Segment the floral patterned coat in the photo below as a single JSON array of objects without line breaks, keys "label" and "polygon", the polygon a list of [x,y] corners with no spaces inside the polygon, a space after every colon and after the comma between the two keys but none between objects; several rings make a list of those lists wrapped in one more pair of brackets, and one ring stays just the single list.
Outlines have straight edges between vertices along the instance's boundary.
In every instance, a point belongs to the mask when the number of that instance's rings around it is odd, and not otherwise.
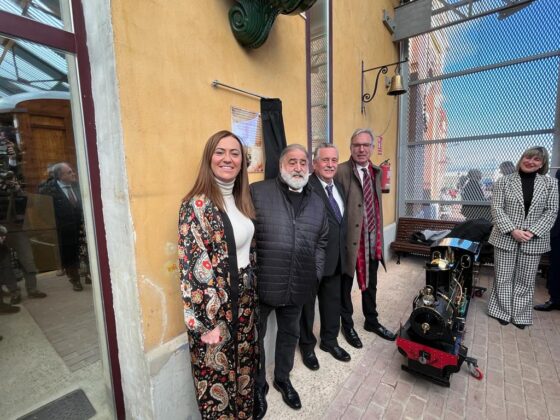
[{"label": "floral patterned coat", "polygon": [[[179,232],[178,253],[185,323],[188,331],[193,375],[199,408],[202,418],[223,419],[244,419],[253,417],[253,389],[258,359],[256,320],[257,297],[253,275],[240,277],[238,273],[235,242],[229,218],[204,196],[197,196],[181,205],[179,216]],[[202,343],[200,337],[219,326],[221,339],[220,343],[214,345]],[[251,266],[255,261],[253,247],[250,258]]]}]

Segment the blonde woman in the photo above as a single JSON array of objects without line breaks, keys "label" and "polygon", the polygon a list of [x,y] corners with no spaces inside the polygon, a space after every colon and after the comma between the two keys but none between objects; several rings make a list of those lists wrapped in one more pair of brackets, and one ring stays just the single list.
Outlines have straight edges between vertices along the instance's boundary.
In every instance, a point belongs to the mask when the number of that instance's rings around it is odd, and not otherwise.
[{"label": "blonde woman", "polygon": [[495,278],[488,305],[488,312],[490,316],[497,319],[503,326],[511,322],[518,328],[523,329],[532,323],[533,300],[535,280],[541,255],[550,250],[550,231],[555,221],[558,209],[558,189],[556,179],[546,176],[549,168],[549,159],[547,150],[543,147],[538,146],[527,149],[522,155],[517,165],[517,171],[501,178],[495,184],[491,208],[494,225],[489,241],[494,247]]}]

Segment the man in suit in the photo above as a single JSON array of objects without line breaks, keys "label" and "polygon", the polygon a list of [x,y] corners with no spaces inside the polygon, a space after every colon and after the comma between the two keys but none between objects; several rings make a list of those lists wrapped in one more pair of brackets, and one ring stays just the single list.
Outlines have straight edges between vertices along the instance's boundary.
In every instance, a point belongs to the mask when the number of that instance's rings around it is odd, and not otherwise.
[{"label": "man in suit", "polygon": [[374,333],[387,340],[395,340],[396,335],[384,327],[378,320],[378,315],[376,303],[377,283],[377,272],[380,261],[385,268],[383,253],[383,226],[381,184],[381,169],[371,163],[370,158],[373,148],[374,134],[368,129],[356,129],[350,139],[351,158],[339,166],[336,178],[343,186],[346,196],[347,227],[346,256],[342,279],[342,307],[341,314],[343,335],[350,345],[357,348],[362,348],[362,343],[354,328],[354,324],[352,319],[353,309],[351,297],[351,291],[355,272],[362,297],[362,310],[365,317],[364,330]]},{"label": "man in suit", "polygon": [[54,179],[43,186],[39,192],[48,195],[52,196],[58,236],[61,264],[73,286],[73,291],[82,291],[83,287],[80,280],[79,267],[80,269],[80,237],[83,220],[82,205],[77,180],[76,174],[70,165],[65,162],[59,162],[52,167]]},{"label": "man in suit", "polygon": [[[550,267],[547,280],[547,287],[549,294],[549,300],[542,304],[538,304],[533,308],[538,311],[545,311],[560,310],[560,212],[559,212],[550,233],[550,242],[551,246],[550,257]],[[560,186],[560,170],[557,170],[555,176]]]},{"label": "man in suit", "polygon": [[[350,355],[338,345],[337,338],[340,327],[341,287],[340,282],[344,258],[346,223],[344,216],[344,191],[340,183],[333,181],[338,165],[338,152],[335,146],[326,142],[317,146],[314,152],[313,163],[314,172],[309,179],[309,183],[318,197],[316,199],[323,202],[327,211],[327,216],[329,224],[328,241],[323,276],[318,286],[317,296],[319,301],[321,350],[328,352],[336,359],[345,362],[350,361]],[[315,295],[312,300],[304,304],[300,320],[300,338],[299,343],[304,365],[313,371],[319,369],[319,365],[314,349],[317,341],[313,333],[313,327],[315,311]]]}]

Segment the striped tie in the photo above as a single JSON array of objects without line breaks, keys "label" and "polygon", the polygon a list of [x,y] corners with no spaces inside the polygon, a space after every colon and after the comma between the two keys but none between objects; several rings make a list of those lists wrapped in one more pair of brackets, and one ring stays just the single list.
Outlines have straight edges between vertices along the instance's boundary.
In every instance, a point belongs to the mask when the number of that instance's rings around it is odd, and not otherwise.
[{"label": "striped tie", "polygon": [[367,224],[368,228],[368,232],[374,231],[375,227],[374,205],[374,201],[372,187],[371,179],[368,172],[367,168],[362,168],[363,174],[364,174],[362,187],[363,189],[364,203],[366,211]]},{"label": "striped tie", "polygon": [[67,193],[67,197],[72,206],[76,207],[77,203],[78,203],[77,200],[76,195],[75,195],[71,186],[65,186],[66,189],[68,194]]}]

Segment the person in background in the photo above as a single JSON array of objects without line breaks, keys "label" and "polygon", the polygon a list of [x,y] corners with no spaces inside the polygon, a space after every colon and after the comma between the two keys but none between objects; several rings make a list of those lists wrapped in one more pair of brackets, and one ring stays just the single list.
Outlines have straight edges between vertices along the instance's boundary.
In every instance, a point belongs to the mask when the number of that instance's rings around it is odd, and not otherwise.
[{"label": "person in background", "polygon": [[377,295],[377,273],[380,262],[385,268],[384,255],[383,216],[381,186],[381,170],[370,161],[374,139],[373,133],[368,129],[356,129],[352,135],[350,141],[351,159],[339,165],[336,179],[344,187],[347,216],[347,232],[345,265],[343,269],[341,322],[343,335],[349,344],[356,348],[362,348],[363,344],[354,328],[351,292],[355,272],[362,299],[362,310],[365,318],[364,329],[374,333],[384,339],[392,341],[396,339],[396,335],[379,323],[376,299]]},{"label": "person in background", "polygon": [[511,174],[515,172],[516,172],[516,168],[512,161],[505,161],[499,164],[499,170],[503,177],[504,176]]},{"label": "person in background", "polygon": [[[28,298],[37,299],[45,298],[47,294],[37,289],[37,270],[30,240],[30,233],[24,224],[27,207],[27,194],[24,188],[24,181],[21,169],[21,154],[18,149],[15,131],[9,127],[2,127],[0,131],[0,219],[9,233],[5,239],[4,244],[18,255],[17,272],[24,277],[26,290]],[[17,287],[11,291],[10,303],[14,305],[19,304],[22,299],[21,288]]]},{"label": "person in background", "polygon": [[246,154],[239,138],[229,131],[222,130],[212,135],[206,143],[195,185],[187,194],[180,207],[178,230],[178,251],[184,319],[189,339],[192,370],[199,410],[203,419],[249,419],[253,413],[254,383],[258,359],[257,332],[255,258],[252,246],[254,210],[249,191]]},{"label": "person in background", "polygon": [[309,176],[307,151],[302,145],[291,144],[282,151],[279,162],[280,170],[278,177],[250,184],[256,215],[256,236],[259,277],[259,335],[260,359],[256,386],[254,419],[261,419],[267,411],[266,395],[267,391],[265,354],[263,346],[269,314],[275,311],[278,329],[276,337],[274,379],[273,385],[282,395],[283,401],[294,410],[302,407],[299,395],[289,380],[300,332],[300,318],[303,305],[313,299],[323,273],[329,228],[325,206],[317,197],[308,183]]},{"label": "person in background", "polygon": [[61,264],[75,292],[84,290],[80,279],[80,245],[83,241],[82,237],[83,233],[83,216],[81,196],[77,179],[77,175],[68,162],[59,162],[52,167],[54,178],[40,189],[39,193],[51,196],[53,200],[54,213],[57,229]]},{"label": "person in background", "polygon": [[13,271],[14,259],[13,250],[6,245],[5,242],[8,232],[7,228],[0,224],[0,314],[5,314],[16,313],[20,311],[19,307],[15,306],[11,303],[4,303],[2,298],[3,286],[7,289],[13,299],[14,294],[18,289],[16,276]]},{"label": "person in background", "polygon": [[[461,199],[467,201],[474,201],[483,203],[487,201],[481,186],[482,172],[477,169],[472,169],[468,171],[467,180],[461,191]],[[466,220],[472,220],[480,218],[491,219],[490,209],[489,206],[470,204],[463,204],[461,208],[461,212],[465,217]]]},{"label": "person in background", "polygon": [[[337,360],[347,362],[352,358],[338,343],[337,339],[340,329],[341,287],[341,276],[345,255],[346,225],[344,202],[344,191],[341,184],[333,180],[338,168],[338,151],[334,145],[327,143],[322,143],[315,148],[313,162],[314,173],[309,177],[309,183],[317,195],[317,199],[322,201],[325,206],[329,225],[324,272],[318,288],[317,299],[319,304],[320,324],[320,349],[329,353]],[[315,315],[315,297],[303,305],[300,326],[300,337],[299,344],[304,365],[313,371],[319,369],[319,364],[314,349],[317,341],[313,333],[313,327]]]},{"label": "person in background", "polygon": [[557,179],[548,177],[549,161],[548,152],[544,147],[536,146],[525,150],[517,164],[517,171],[498,180],[495,185],[491,208],[494,225],[489,240],[494,247],[494,255],[495,277],[488,303],[488,314],[504,326],[511,322],[518,328],[523,329],[532,322],[533,299],[536,275],[541,255],[550,250],[550,231],[556,219],[559,203]]},{"label": "person in background", "polygon": [[[551,246],[550,259],[550,266],[547,279],[547,287],[549,294],[549,300],[543,304],[539,304],[533,307],[536,311],[545,311],[560,310],[560,212],[559,212],[550,233],[550,242]],[[557,170],[555,177],[560,184],[560,170]]]}]

